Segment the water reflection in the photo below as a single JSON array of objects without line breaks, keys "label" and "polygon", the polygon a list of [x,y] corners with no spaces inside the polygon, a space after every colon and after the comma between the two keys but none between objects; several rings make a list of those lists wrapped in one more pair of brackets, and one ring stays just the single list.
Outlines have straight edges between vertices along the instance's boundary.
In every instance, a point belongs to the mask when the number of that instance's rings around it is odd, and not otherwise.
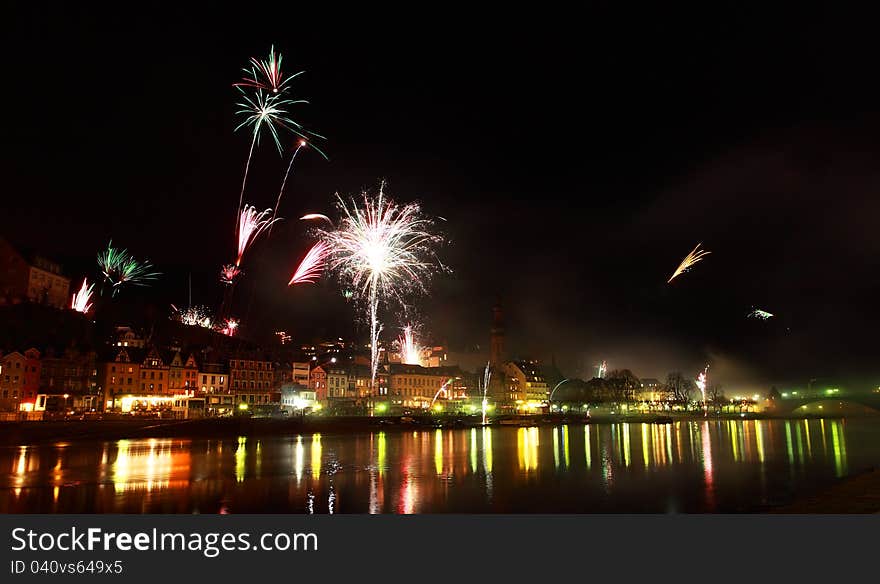
[{"label": "water reflection", "polygon": [[626,423],[543,427],[495,427],[378,432],[352,436],[304,435],[256,439],[242,436],[231,440],[128,440],[0,448],[0,508],[0,512],[285,512],[354,513],[623,511],[691,511],[742,510],[763,502],[788,500],[796,490],[880,464],[880,427],[872,420],[819,419],[815,420],[698,420],[659,425]]}]

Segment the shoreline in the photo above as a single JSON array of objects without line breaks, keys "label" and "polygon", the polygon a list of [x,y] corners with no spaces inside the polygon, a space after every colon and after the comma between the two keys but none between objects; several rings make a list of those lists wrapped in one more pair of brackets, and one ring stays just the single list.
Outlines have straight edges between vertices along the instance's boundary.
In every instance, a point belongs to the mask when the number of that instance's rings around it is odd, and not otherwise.
[{"label": "shoreline", "polygon": [[[379,431],[392,432],[479,428],[483,427],[480,417],[416,417],[405,423],[399,417],[381,417],[328,417],[283,419],[238,417],[228,418],[209,418],[186,420],[138,419],[21,421],[0,423],[0,446],[27,446],[58,442],[87,441],[107,441],[127,439],[176,438],[212,439],[234,438],[240,436],[277,436],[315,433],[332,434],[355,434]],[[778,416],[755,414],[741,415],[717,415],[706,417],[697,413],[671,415],[647,414],[624,416],[595,416],[588,419],[578,416],[552,415],[493,419],[486,425],[491,428],[546,426],[565,424],[648,423],[659,424],[700,421],[778,419],[812,419],[814,416]],[[850,416],[825,416],[825,418],[854,417]]]}]

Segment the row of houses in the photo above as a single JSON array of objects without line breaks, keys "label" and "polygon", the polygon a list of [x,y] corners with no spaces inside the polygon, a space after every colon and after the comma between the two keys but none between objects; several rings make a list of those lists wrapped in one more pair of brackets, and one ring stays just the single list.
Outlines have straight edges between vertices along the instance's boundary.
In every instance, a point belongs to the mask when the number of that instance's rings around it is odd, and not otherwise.
[{"label": "row of houses", "polygon": [[[339,360],[279,363],[258,354],[240,355],[225,360],[178,348],[164,349],[143,346],[136,341],[115,344],[102,354],[70,349],[59,355],[43,355],[35,347],[0,355],[0,409],[7,411],[27,411],[39,408],[38,395],[53,399],[61,410],[131,413],[173,409],[176,402],[190,398],[203,398],[206,413],[220,415],[233,413],[237,409],[270,410],[295,405],[299,409],[329,407],[342,411],[364,411],[379,403],[413,409],[424,409],[438,401],[445,403],[481,397],[483,391],[477,374],[468,373],[455,366],[433,367],[395,363],[380,364],[374,379],[370,365],[353,358],[343,363]],[[528,362],[509,362],[495,376],[504,382],[491,385],[486,396],[497,402],[540,406],[547,398],[550,389],[535,365]]]}]

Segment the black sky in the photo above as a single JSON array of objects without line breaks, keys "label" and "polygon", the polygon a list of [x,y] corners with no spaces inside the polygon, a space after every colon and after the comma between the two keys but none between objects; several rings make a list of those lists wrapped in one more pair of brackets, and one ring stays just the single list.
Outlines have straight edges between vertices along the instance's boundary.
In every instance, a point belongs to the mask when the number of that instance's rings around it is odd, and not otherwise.
[{"label": "black sky", "polygon": [[[270,43],[283,52],[286,71],[307,70],[295,85],[295,94],[312,102],[294,111],[299,121],[327,136],[328,163],[310,151],[299,158],[280,215],[330,211],[333,193],[354,194],[386,178],[392,197],[420,201],[428,214],[442,216],[450,242],[441,255],[454,271],[435,280],[432,298],[419,304],[425,329],[458,349],[486,342],[490,306],[499,295],[507,308],[511,353],[555,359],[569,375],[589,375],[588,366],[602,359],[641,375],[659,376],[672,369],[697,370],[708,360],[729,387],[746,381],[803,384],[812,378],[863,386],[880,386],[878,355],[880,128],[876,74],[879,48],[856,17],[730,12],[696,15],[585,12],[581,14],[336,14],[319,17],[256,7],[224,11],[92,13],[72,6],[51,11],[18,7],[5,25],[6,83],[3,236],[61,259],[75,280],[92,268],[93,255],[111,238],[167,273],[159,286],[130,294],[159,306],[186,301],[188,273],[192,273],[194,302],[215,305],[221,297],[216,272],[233,254],[233,220],[249,135],[235,132],[233,83],[250,56],[266,57]],[[285,282],[309,243],[303,224],[290,219],[252,251],[237,308],[254,334],[284,327],[298,338],[346,333],[353,314],[332,285],[288,289]],[[261,208],[273,204],[284,164],[266,141],[253,160],[246,199]],[[699,241],[713,254],[670,286],[664,283],[680,260]],[[778,315],[764,323],[744,317],[755,306]]]}]

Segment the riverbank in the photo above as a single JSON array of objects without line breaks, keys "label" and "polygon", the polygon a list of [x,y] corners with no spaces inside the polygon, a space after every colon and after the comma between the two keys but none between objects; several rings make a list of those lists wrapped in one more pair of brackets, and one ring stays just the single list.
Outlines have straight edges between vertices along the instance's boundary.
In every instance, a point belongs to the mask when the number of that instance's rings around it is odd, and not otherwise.
[{"label": "riverbank", "polygon": [[[443,417],[427,416],[402,418],[390,417],[327,417],[263,418],[238,417],[185,420],[167,420],[131,417],[94,420],[54,420],[34,422],[0,422],[0,444],[8,446],[70,441],[163,438],[193,438],[206,439],[290,435],[315,433],[330,434],[346,434],[376,431],[413,431],[438,428],[461,429],[482,426],[482,419],[476,416],[456,417]],[[579,415],[513,416],[490,420],[489,425],[493,427],[518,427],[594,423],[645,423],[664,424],[682,421],[761,419],[777,418],[760,414],[708,416],[691,412],[671,415],[643,414],[624,416],[595,416],[588,419]]]}]

